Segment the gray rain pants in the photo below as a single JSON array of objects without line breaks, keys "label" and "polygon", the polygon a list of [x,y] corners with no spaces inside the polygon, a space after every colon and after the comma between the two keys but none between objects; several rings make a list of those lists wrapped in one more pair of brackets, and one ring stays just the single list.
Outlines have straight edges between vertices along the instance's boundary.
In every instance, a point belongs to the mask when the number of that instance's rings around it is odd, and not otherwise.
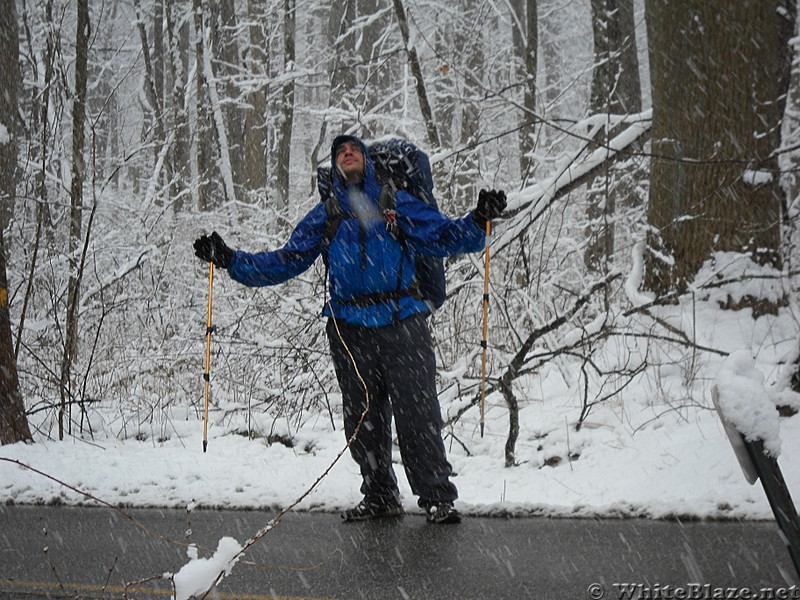
[{"label": "gray rain pants", "polygon": [[[401,457],[412,492],[418,499],[418,505],[424,508],[442,501],[454,501],[457,497],[457,489],[450,479],[452,468],[447,459],[441,431],[443,425],[435,381],[435,357],[432,340],[425,315],[414,315],[395,324],[378,328],[357,326],[338,321],[338,333],[332,319],[328,320],[327,331],[334,365],[343,399],[344,428],[348,440],[352,436],[366,407],[366,392],[353,364],[353,358],[369,391],[369,409],[350,449],[352,456],[360,468],[363,480],[361,491],[367,500],[376,503],[396,503],[399,498],[398,484],[391,463],[392,445],[391,422],[394,417]],[[343,345],[342,340],[350,351],[352,359]]]}]

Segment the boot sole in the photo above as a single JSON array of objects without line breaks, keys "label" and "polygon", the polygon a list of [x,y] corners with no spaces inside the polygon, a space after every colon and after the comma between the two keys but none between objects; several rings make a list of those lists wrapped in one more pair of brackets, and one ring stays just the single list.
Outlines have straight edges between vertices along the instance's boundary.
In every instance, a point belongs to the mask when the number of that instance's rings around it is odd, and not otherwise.
[{"label": "boot sole", "polygon": [[344,514],[341,515],[344,522],[352,522],[365,521],[386,518],[400,517],[404,515],[404,511],[401,509],[390,511],[375,514],[351,516]]},{"label": "boot sole", "polygon": [[433,524],[456,524],[460,523],[462,519],[460,514],[451,514],[442,518],[436,519],[429,517],[427,518],[427,522]]}]

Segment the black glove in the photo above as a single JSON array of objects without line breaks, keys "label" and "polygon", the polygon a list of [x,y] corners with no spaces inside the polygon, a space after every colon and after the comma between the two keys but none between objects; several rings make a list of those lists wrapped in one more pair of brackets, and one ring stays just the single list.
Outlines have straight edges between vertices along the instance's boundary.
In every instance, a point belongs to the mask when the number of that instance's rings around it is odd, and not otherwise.
[{"label": "black glove", "polygon": [[234,251],[225,244],[221,237],[214,231],[210,236],[204,235],[197,239],[193,245],[195,251],[195,255],[202,260],[214,263],[217,267],[227,269],[230,265],[233,259]]},{"label": "black glove", "polygon": [[477,205],[472,214],[473,221],[483,230],[485,230],[487,221],[494,220],[502,214],[507,205],[505,192],[501,190],[480,190]]}]

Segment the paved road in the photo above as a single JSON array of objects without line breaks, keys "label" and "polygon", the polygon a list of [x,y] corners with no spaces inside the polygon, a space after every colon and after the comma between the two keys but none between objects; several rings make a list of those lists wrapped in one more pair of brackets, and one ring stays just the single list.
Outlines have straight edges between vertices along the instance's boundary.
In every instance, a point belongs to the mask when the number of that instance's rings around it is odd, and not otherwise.
[{"label": "paved road", "polygon": [[[337,515],[316,513],[291,513],[254,548],[217,590],[217,598],[250,600],[285,599],[385,600],[457,599],[462,600],[590,600],[626,598],[617,584],[640,584],[643,598],[680,598],[682,589],[685,598],[718,597],[721,588],[787,589],[787,598],[800,598],[800,591],[788,587],[798,579],[774,522],[691,522],[632,520],[510,519],[468,518],[459,526],[430,526],[417,514],[394,520],[363,523],[342,523]],[[157,539],[111,509],[97,508],[0,506],[0,599],[57,597],[122,598],[126,584],[180,569],[187,561],[185,548]],[[231,536],[242,542],[266,524],[272,515],[253,511],[194,511],[190,523],[184,510],[129,510],[129,514],[157,534],[185,542],[189,527],[194,542],[214,549],[220,537]],[[169,598],[170,586],[162,579],[128,591],[128,598]],[[691,584],[709,584],[705,589]]]}]

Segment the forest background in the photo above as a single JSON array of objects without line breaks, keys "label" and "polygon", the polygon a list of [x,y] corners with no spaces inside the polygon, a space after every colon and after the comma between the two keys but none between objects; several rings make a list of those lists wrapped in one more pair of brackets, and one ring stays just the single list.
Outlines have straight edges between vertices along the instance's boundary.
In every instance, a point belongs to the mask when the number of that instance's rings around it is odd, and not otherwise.
[{"label": "forest background", "polygon": [[[0,57],[5,89],[0,102],[2,183],[0,268],[0,439],[4,442],[110,438],[164,444],[203,415],[203,343],[206,327],[207,269],[191,252],[191,241],[214,228],[233,246],[253,251],[281,247],[296,222],[317,202],[315,168],[327,162],[330,139],[343,131],[369,138],[391,135],[411,139],[430,154],[442,212],[460,216],[472,207],[482,186],[506,189],[510,207],[492,237],[490,344],[487,415],[501,465],[555,466],[580,459],[583,427],[612,419],[631,434],[660,419],[690,422],[713,411],[711,392],[724,357],[744,348],[761,374],[767,395],[783,416],[798,409],[797,237],[800,75],[796,53],[797,4],[789,0],[684,2],[617,0],[382,0],[310,1],[18,0],[0,18]],[[294,447],[307,427],[339,428],[338,393],[319,316],[325,293],[322,263],[280,287],[249,291],[218,275],[215,285],[211,420],[217,431]],[[447,260],[449,302],[432,317],[448,440],[470,456],[486,449],[478,437],[483,268],[480,257],[462,256]],[[541,423],[548,401],[558,404],[558,421]],[[529,447],[520,458],[519,436]]]}]

